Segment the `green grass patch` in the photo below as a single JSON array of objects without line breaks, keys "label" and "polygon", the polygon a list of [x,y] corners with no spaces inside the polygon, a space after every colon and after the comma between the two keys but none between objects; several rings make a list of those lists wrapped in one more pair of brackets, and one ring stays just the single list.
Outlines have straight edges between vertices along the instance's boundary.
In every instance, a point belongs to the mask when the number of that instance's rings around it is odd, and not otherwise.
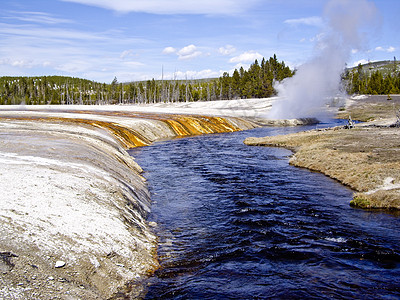
[{"label": "green grass patch", "polygon": [[370,200],[363,195],[361,194],[355,194],[352,201],[350,202],[350,206],[354,207],[365,208],[370,208],[371,206]]}]

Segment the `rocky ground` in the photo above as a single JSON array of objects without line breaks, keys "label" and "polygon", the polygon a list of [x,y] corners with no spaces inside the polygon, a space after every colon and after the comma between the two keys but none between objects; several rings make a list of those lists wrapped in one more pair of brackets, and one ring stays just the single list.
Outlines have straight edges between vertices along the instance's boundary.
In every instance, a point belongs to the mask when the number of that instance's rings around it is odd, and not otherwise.
[{"label": "rocky ground", "polygon": [[400,209],[400,128],[394,126],[398,120],[398,115],[400,107],[400,95],[391,96],[391,100],[387,100],[387,96],[363,96],[353,97],[346,107],[341,108],[339,117],[347,119],[350,115],[353,120],[368,121],[364,123],[356,124],[354,128],[348,129],[338,127],[324,130],[315,130],[282,136],[259,138],[247,138],[244,144],[256,146],[276,146],[289,148],[295,152],[289,162],[296,166],[302,167],[321,172],[339,181],[355,190],[352,205],[364,208]]}]

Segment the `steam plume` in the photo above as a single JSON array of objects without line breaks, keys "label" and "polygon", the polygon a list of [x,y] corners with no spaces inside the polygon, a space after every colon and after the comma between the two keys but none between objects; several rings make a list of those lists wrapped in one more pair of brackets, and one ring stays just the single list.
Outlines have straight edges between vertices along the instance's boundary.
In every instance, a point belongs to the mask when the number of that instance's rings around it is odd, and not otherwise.
[{"label": "steam plume", "polygon": [[377,11],[374,4],[366,0],[330,0],[325,7],[324,16],[325,30],[320,34],[320,38],[315,47],[316,55],[309,61],[299,67],[296,73],[293,77],[287,79],[276,86],[278,93],[283,99],[274,103],[270,113],[270,118],[289,118],[318,117],[327,101],[338,93],[340,88],[340,77],[345,67],[346,62],[350,57],[352,49],[360,49],[367,39],[360,32],[363,26],[367,25],[376,20],[377,15]]}]

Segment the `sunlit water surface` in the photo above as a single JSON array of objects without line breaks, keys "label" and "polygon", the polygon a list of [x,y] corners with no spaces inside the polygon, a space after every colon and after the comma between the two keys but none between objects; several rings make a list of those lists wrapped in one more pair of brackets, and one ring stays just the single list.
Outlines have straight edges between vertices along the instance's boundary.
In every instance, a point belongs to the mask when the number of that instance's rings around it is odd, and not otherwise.
[{"label": "sunlit water surface", "polygon": [[243,144],[245,137],[284,134],[309,128],[298,128],[262,128],[244,132],[193,137],[156,143],[152,146],[135,149],[132,154],[145,171],[153,201],[152,210],[149,220],[158,224],[155,230],[159,237],[159,256],[161,267],[150,280],[146,299],[255,299],[276,298],[289,299],[325,298],[400,299],[400,217],[389,213],[356,209],[349,207],[352,191],[326,176],[288,165],[290,151],[278,148],[250,147]]}]

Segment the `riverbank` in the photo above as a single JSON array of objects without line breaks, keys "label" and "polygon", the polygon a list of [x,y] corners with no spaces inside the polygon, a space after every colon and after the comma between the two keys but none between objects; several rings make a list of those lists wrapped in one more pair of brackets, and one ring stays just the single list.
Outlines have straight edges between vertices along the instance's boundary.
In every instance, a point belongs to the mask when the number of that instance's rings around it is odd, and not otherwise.
[{"label": "riverbank", "polygon": [[244,141],[245,144],[255,146],[275,146],[289,148],[295,153],[290,160],[290,164],[320,172],[339,181],[352,188],[355,192],[351,205],[364,208],[400,209],[400,129],[395,127],[388,127],[396,122],[396,113],[400,107],[400,96],[391,96],[392,100],[387,100],[387,96],[359,96],[351,99],[346,107],[341,108],[339,117],[346,118],[350,115],[354,120],[369,121],[365,123],[358,124],[352,129],[346,129],[338,127],[329,129],[308,131],[289,135],[259,138],[249,138]]},{"label": "riverbank", "polygon": [[6,120],[0,119],[0,185],[2,192],[0,207],[0,222],[2,230],[0,237],[0,270],[2,274],[0,281],[0,299],[49,299],[58,298],[89,299],[107,298],[132,286],[135,293],[140,293],[140,282],[148,273],[157,268],[158,263],[154,254],[156,250],[156,238],[146,222],[146,216],[150,209],[150,199],[144,179],[140,175],[141,169],[125,151],[119,142],[107,131],[84,125],[48,121]]},{"label": "riverbank", "polygon": [[2,231],[0,238],[0,298],[11,299],[51,299],[55,298],[92,299],[116,298],[128,295],[133,298],[139,297],[143,291],[142,281],[158,267],[156,252],[156,237],[146,219],[150,206],[150,199],[145,179],[139,174],[143,171],[126,150],[133,147],[148,145],[157,140],[200,134],[237,131],[258,127],[255,123],[242,118],[143,112],[132,107],[109,106],[105,107],[42,107],[12,107],[2,106],[0,111],[0,186],[2,193],[0,204],[0,224]]}]

